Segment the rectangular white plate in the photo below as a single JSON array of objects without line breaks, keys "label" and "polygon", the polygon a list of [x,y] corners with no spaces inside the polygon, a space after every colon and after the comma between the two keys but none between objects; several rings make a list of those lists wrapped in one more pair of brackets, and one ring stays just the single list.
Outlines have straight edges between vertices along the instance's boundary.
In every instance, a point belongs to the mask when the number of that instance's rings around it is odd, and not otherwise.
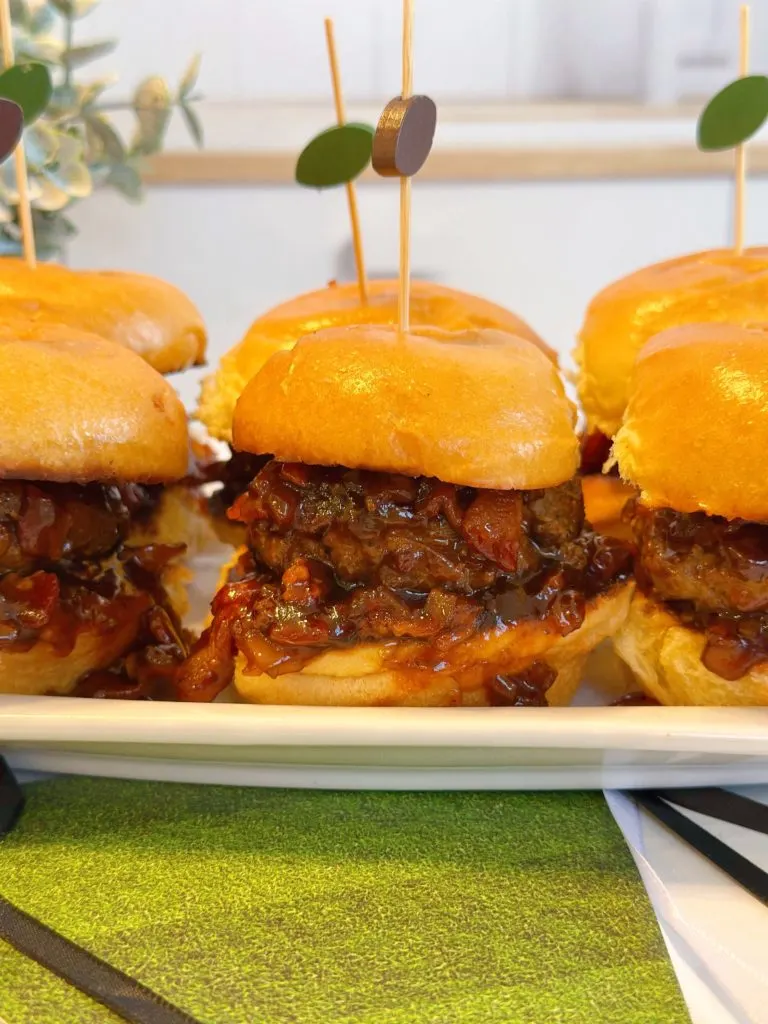
[{"label": "rectangular white plate", "polygon": [[[578,695],[579,708],[325,708],[262,706],[227,703],[203,705],[0,695],[0,750],[18,770],[83,774],[176,781],[347,789],[571,789],[768,783],[768,709],[605,707],[634,684],[608,644],[594,651],[586,671],[590,683]],[[202,622],[228,549],[196,557],[189,621]]]},{"label": "rectangular white plate", "polygon": [[406,789],[551,789],[753,784],[768,783],[768,709],[608,707],[419,709],[411,708],[315,708],[219,704],[207,705],[109,701],[65,698],[0,696],[0,750],[15,769],[178,781],[328,788]]}]

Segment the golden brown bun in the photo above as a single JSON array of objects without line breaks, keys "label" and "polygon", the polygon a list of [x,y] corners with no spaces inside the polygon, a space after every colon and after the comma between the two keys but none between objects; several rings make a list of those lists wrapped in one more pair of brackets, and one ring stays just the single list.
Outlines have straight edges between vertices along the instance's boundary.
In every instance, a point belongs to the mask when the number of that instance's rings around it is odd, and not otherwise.
[{"label": "golden brown bun", "polygon": [[454,333],[421,328],[401,337],[395,327],[329,328],[302,339],[292,350],[276,353],[246,387],[236,406],[233,428],[235,448],[258,454],[271,454],[281,460],[437,477],[443,481],[483,488],[530,489],[553,486],[568,480],[576,470],[579,457],[572,405],[565,396],[555,365],[531,342],[494,330]]},{"label": "golden brown bun", "polygon": [[699,322],[727,322],[743,325],[768,321],[768,248],[754,248],[737,255],[731,250],[717,250],[695,253],[644,268],[608,286],[592,300],[579,335],[576,359],[580,367],[579,394],[591,429],[598,429],[611,438],[618,430],[629,395],[630,374],[637,352],[650,337],[668,328]]},{"label": "golden brown bun", "polygon": [[46,329],[50,325],[62,325],[91,333],[131,349],[162,373],[174,372],[203,362],[207,339],[205,326],[197,308],[179,289],[157,278],[126,272],[73,270],[54,264],[40,264],[32,271],[23,260],[3,259],[0,263],[0,322],[30,321]]},{"label": "golden brown bun", "polygon": [[661,605],[638,593],[633,599],[629,614],[614,640],[615,649],[632,670],[644,690],[662,704],[680,706],[768,706],[768,662],[757,665],[741,678],[734,681],[726,680],[707,669],[700,659],[706,642],[702,632],[685,627]]},{"label": "golden brown bun", "polygon": [[188,471],[188,442],[185,410],[171,385],[137,355],[102,339],[62,327],[39,328],[31,324],[19,332],[0,324],[0,478],[83,482],[94,481],[129,481],[162,482],[178,479]]},{"label": "golden brown bun", "polygon": [[582,480],[582,488],[586,519],[600,534],[630,541],[632,537],[631,524],[622,520],[622,512],[627,502],[638,493],[635,488],[614,476],[596,473],[585,475]]},{"label": "golden brown bun", "polygon": [[28,695],[69,694],[74,688],[79,678],[87,672],[108,667],[118,659],[134,640],[138,629],[138,622],[131,622],[112,632],[100,635],[92,632],[81,633],[72,652],[64,657],[58,656],[49,644],[40,642],[27,652],[10,652],[0,650],[0,693],[11,693]]},{"label": "golden brown bun", "polygon": [[768,324],[750,329],[721,324],[703,324],[668,330],[650,341],[639,355],[634,372],[632,395],[613,449],[623,478],[640,488],[642,502],[652,507],[669,507],[681,512],[704,511],[713,515],[759,521],[768,520],[768,476],[760,470],[762,454],[768,450]]},{"label": "golden brown bun", "polygon": [[[604,595],[590,602],[582,626],[566,637],[557,637],[536,621],[523,621],[504,630],[487,630],[451,650],[451,661],[466,679],[461,685],[450,675],[429,670],[398,670],[386,667],[386,657],[391,656],[392,645],[367,644],[320,654],[298,672],[275,677],[245,674],[243,659],[238,659],[234,683],[239,696],[250,703],[346,706],[435,706],[486,705],[488,698],[480,677],[491,665],[498,674],[518,674],[536,661],[544,661],[557,671],[557,678],[547,694],[549,705],[563,706],[571,703],[581,679],[584,664],[590,651],[618,629],[627,613],[633,590],[633,584],[620,584]],[[405,657],[419,646],[411,641],[401,641],[397,644]],[[468,679],[472,666],[483,666],[475,683]]]},{"label": "golden brown bun", "polygon": [[[357,284],[332,285],[327,288],[304,294],[274,308],[255,321],[241,342],[223,357],[217,370],[203,382],[197,415],[213,437],[230,442],[233,412],[236,402],[248,382],[274,352],[291,348],[301,337],[321,329],[362,324],[396,324],[398,281],[375,280],[369,282],[369,304],[361,306]],[[498,328],[531,340],[555,361],[556,355],[527,324],[509,310],[474,295],[428,282],[413,280],[412,285],[410,315],[411,323],[418,326],[431,326],[453,331],[465,331],[474,328]]]}]

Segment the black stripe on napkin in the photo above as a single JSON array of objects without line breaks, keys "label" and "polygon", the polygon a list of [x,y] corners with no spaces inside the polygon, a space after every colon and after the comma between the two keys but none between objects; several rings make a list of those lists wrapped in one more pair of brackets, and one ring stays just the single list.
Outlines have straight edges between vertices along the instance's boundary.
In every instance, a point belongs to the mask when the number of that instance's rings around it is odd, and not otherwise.
[{"label": "black stripe on napkin", "polygon": [[129,976],[57,933],[0,896],[0,937],[12,946],[132,1024],[201,1024],[192,1017]]},{"label": "black stripe on napkin", "polygon": [[752,799],[715,787],[696,789],[670,789],[654,790],[653,794],[672,804],[726,822],[768,835],[768,806]]},{"label": "black stripe on napkin", "polygon": [[768,906],[768,874],[707,831],[692,821],[658,796],[648,792],[638,791],[624,793],[650,814],[764,904]]},{"label": "black stripe on napkin", "polygon": [[[123,972],[67,939],[0,896],[0,938],[71,985],[107,1007],[130,1024],[201,1024],[197,1020]],[[0,838],[11,830],[24,806],[23,792],[7,763],[0,756]]]}]

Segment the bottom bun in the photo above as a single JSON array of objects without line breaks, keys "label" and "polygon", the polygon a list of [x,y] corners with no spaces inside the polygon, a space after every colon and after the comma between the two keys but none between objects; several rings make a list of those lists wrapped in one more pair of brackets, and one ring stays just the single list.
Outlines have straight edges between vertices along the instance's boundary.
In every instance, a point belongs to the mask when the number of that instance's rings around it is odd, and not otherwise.
[{"label": "bottom bun", "polygon": [[617,477],[597,473],[583,476],[582,485],[586,519],[599,533],[624,540],[632,540],[631,524],[622,520],[622,513],[627,501],[636,496],[637,492],[635,488],[623,482]]},{"label": "bottom bun", "polygon": [[116,661],[135,640],[138,630],[138,618],[109,633],[98,633],[94,631],[81,632],[73,649],[68,655],[61,657],[49,643],[39,642],[27,652],[0,651],[0,693],[31,695],[65,695],[71,693],[82,676],[91,671],[107,668]]},{"label": "bottom bun", "polygon": [[[396,641],[325,651],[310,661],[300,672],[272,677],[266,674],[248,674],[243,657],[238,657],[234,681],[238,694],[244,701],[262,704],[344,706],[479,706],[491,704],[482,676],[491,664],[494,674],[520,674],[534,662],[545,662],[558,673],[546,696],[549,705],[570,705],[581,680],[584,664],[591,649],[618,629],[628,612],[634,584],[620,584],[590,602],[582,626],[564,638],[550,633],[542,622],[527,620],[507,628],[480,634],[453,649],[451,656],[454,664],[461,667],[460,682],[448,673],[412,666],[419,645],[412,641]],[[407,668],[391,667],[395,658],[411,662]]]},{"label": "bottom bun", "polygon": [[[0,694],[47,695],[66,695],[71,693],[80,679],[89,672],[109,668],[131,648],[138,635],[141,615],[136,614],[108,632],[85,628],[81,629],[71,653],[61,656],[50,643],[40,640],[27,651],[0,651]],[[171,561],[162,572],[161,582],[173,610],[178,617],[182,619],[187,607],[187,583],[191,574],[183,562]],[[135,593],[134,588],[122,578],[128,594]],[[112,567],[118,574],[122,566],[113,562]]]},{"label": "bottom bun", "polygon": [[706,643],[703,632],[686,627],[660,604],[637,593],[632,603],[629,614],[614,641],[617,652],[629,666],[646,693],[665,705],[680,706],[768,706],[768,662],[756,666],[738,680],[726,680],[707,669],[700,659]]}]

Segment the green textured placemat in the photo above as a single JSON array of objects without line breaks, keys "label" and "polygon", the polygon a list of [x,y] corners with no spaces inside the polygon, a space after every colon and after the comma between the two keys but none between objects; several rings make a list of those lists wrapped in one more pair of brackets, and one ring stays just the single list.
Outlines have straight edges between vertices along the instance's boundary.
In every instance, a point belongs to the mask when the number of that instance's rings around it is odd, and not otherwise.
[{"label": "green textured placemat", "polygon": [[[397,794],[259,790],[64,778],[28,786],[28,808],[18,829],[0,844],[0,894],[134,976],[208,1024],[554,1024],[675,1024],[689,1020],[650,905],[620,833],[599,794]],[[117,1019],[0,942],[0,1016],[10,1024],[93,1024]]]}]

